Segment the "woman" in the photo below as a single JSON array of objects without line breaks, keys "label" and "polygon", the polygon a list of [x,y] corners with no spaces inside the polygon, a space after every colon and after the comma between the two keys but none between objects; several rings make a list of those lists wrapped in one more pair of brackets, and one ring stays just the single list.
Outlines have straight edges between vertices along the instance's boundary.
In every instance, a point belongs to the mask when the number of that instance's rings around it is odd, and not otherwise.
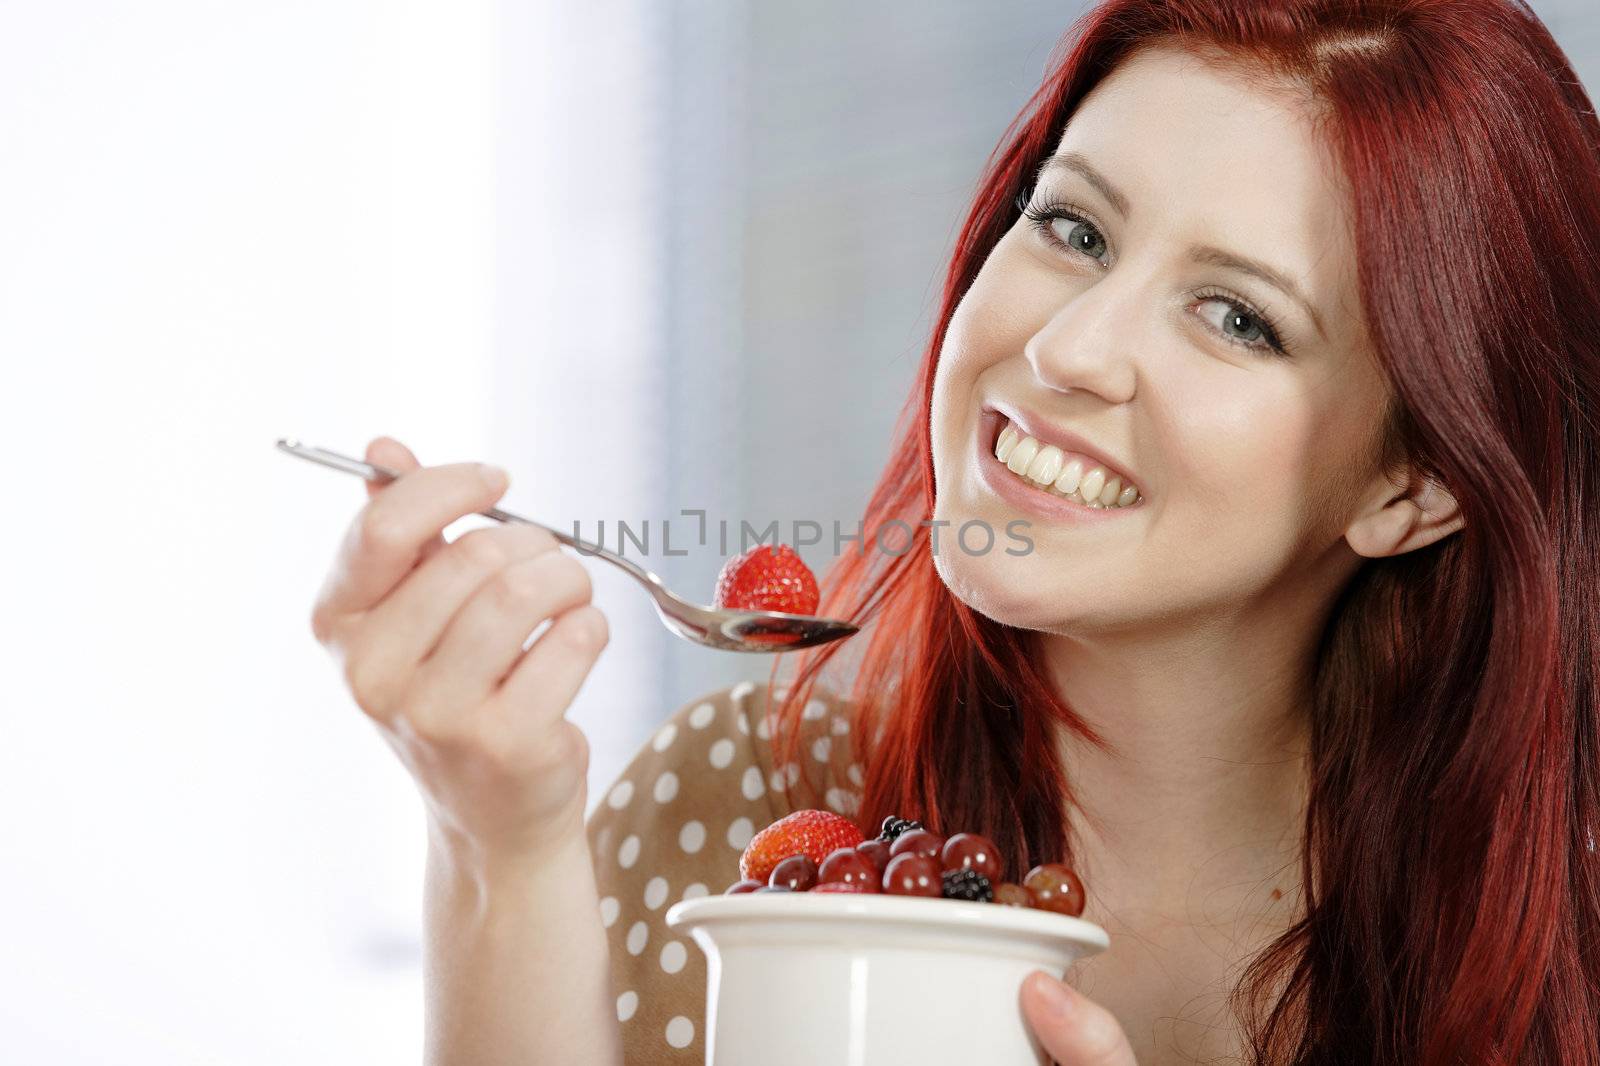
[{"label": "woman", "polygon": [[[1529,10],[1508,0],[1111,0],[1087,14],[991,162],[957,245],[934,338],[866,522],[914,525],[916,551],[846,553],[827,577],[822,612],[870,622],[854,640],[792,657],[799,669],[782,690],[720,692],[675,714],[584,826],[586,745],[562,714],[606,638],[580,565],[536,531],[491,528],[443,543],[443,526],[498,499],[506,482],[469,465],[423,469],[396,441],[375,441],[368,456],[410,471],[368,502],[318,602],[313,627],[345,660],[356,700],[383,725],[429,798],[429,1047],[435,1062],[699,1060],[703,969],[660,942],[664,901],[725,886],[750,827],[821,797],[870,828],[890,812],[995,838],[1015,879],[1035,861],[1067,861],[1082,872],[1113,950],[1018,991],[1041,1044],[1061,1063],[1600,1063],[1595,823],[1600,634],[1600,125],[1563,54]],[[950,533],[978,519],[995,528],[1028,520],[1031,552],[969,552]],[[818,682],[846,660],[841,698]],[[546,617],[553,625],[524,653],[526,634]]]}]

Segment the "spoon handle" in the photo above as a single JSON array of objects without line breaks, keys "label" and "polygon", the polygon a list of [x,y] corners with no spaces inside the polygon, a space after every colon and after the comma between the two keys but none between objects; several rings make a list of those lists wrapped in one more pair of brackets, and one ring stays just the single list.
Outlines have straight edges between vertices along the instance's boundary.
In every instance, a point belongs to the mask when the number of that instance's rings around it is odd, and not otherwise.
[{"label": "spoon handle", "polygon": [[[622,556],[555,528],[495,507],[476,514],[506,523],[526,524],[545,530],[562,543],[577,550],[582,554],[598,557],[624,570],[651,589],[652,593],[664,587],[656,575]],[[280,450],[315,463],[381,483],[394,480],[400,476],[398,472],[383,466],[369,463],[327,449],[305,444],[294,438],[279,438],[276,445]]]}]

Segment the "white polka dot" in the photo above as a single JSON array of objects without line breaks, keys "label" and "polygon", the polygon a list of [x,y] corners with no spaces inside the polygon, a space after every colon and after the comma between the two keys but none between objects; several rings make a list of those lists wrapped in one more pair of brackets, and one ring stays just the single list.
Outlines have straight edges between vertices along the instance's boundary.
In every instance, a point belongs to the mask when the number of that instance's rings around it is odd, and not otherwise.
[{"label": "white polka dot", "polygon": [[826,703],[819,699],[813,699],[808,701],[803,711],[803,718],[807,720],[819,720],[826,716],[828,708]]},{"label": "white polka dot", "polygon": [[849,815],[855,814],[859,807],[859,798],[856,794],[840,788],[831,788],[826,791],[825,799],[829,807],[842,814]]},{"label": "white polka dot", "polygon": [[683,826],[679,836],[680,847],[687,853],[697,853],[704,846],[706,835],[705,827],[700,821],[691,820]]},{"label": "white polka dot", "polygon": [[747,846],[754,834],[753,824],[748,817],[740,817],[730,824],[727,833],[727,839],[730,846],[741,851]]},{"label": "white polka dot", "polygon": [[645,921],[641,920],[634,923],[627,934],[626,945],[628,952],[636,957],[642,953],[647,943],[649,935],[649,928]]},{"label": "white polka dot", "polygon": [[608,928],[614,924],[620,912],[620,903],[616,898],[608,896],[600,899],[600,912],[604,926]]},{"label": "white polka dot", "polygon": [[758,798],[765,792],[766,788],[762,772],[759,766],[752,766],[747,768],[743,776],[741,786],[742,793],[747,800],[754,800]]},{"label": "white polka dot", "polygon": [[762,715],[758,722],[756,733],[757,737],[764,740],[770,739],[773,722],[770,715]]},{"label": "white polka dot", "polygon": [[607,801],[609,806],[614,809],[622,809],[631,799],[635,788],[630,780],[622,780],[613,787],[608,796]]},{"label": "white polka dot", "polygon": [[696,882],[691,884],[686,887],[681,898],[685,900],[704,897],[709,895],[709,889],[705,884]]},{"label": "white polka dot", "polygon": [[750,696],[755,690],[755,683],[748,681],[742,681],[733,686],[730,692],[731,699],[736,703],[742,702]]},{"label": "white polka dot", "polygon": [[616,1007],[619,1022],[626,1022],[633,1016],[637,1009],[639,998],[636,992],[630,990],[624,992],[618,997]]},{"label": "white polka dot", "polygon": [[679,777],[672,771],[668,770],[661,774],[654,785],[653,794],[655,801],[659,803],[667,803],[675,797],[679,788]]},{"label": "white polka dot", "polygon": [[666,1039],[669,1045],[675,1048],[685,1048],[692,1042],[694,1035],[694,1024],[686,1017],[680,1015],[672,1018],[667,1024],[665,1032]]},{"label": "white polka dot", "polygon": [[655,876],[647,884],[644,894],[644,901],[647,907],[653,910],[659,908],[666,900],[669,889],[668,881],[659,876]]},{"label": "white polka dot", "polygon": [[784,790],[784,776],[781,769],[775,769],[772,773],[770,779],[770,788],[775,792]]},{"label": "white polka dot", "polygon": [[858,764],[852,762],[847,769],[847,776],[852,783],[858,787],[864,787],[864,777],[862,767]]},{"label": "white polka dot", "polygon": [[831,738],[825,736],[816,739],[813,743],[811,748],[814,759],[823,763],[828,763],[831,753]]},{"label": "white polka dot", "polygon": [[709,753],[709,761],[713,767],[719,769],[724,768],[731,763],[735,750],[735,746],[732,740],[726,737],[716,741],[711,747]]},{"label": "white polka dot", "polygon": [[750,729],[747,717],[742,711],[735,714],[735,721],[736,727],[741,734],[748,736]]},{"label": "white polka dot", "polygon": [[619,865],[625,869],[631,868],[637,860],[641,849],[641,839],[636,835],[630,835],[622,843],[618,850],[617,859]]},{"label": "white polka dot", "polygon": [[830,729],[832,734],[836,736],[843,736],[849,733],[850,725],[849,721],[845,718],[836,716],[831,723]]},{"label": "white polka dot", "polygon": [[687,952],[682,942],[674,940],[668,942],[662,949],[660,956],[660,965],[664,972],[671,974],[678,973],[685,965],[687,958]]},{"label": "white polka dot", "polygon": [[693,708],[688,717],[689,724],[696,729],[702,729],[709,725],[715,715],[715,707],[712,703],[704,702]]},{"label": "white polka dot", "polygon": [[652,742],[653,749],[657,752],[661,752],[671,745],[675,739],[678,731],[677,723],[667,722],[656,734]]},{"label": "white polka dot", "polygon": [[789,762],[784,766],[784,771],[788,779],[788,784],[792,787],[797,783],[801,775],[801,770],[799,764],[795,762]]}]

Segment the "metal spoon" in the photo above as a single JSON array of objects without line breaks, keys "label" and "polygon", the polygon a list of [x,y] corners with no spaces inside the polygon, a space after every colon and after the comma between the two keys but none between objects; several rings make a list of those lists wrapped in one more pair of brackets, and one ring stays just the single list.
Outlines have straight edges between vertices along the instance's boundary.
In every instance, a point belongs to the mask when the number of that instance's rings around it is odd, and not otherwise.
[{"label": "metal spoon", "polygon": [[[705,646],[729,651],[778,653],[829,642],[855,634],[859,627],[839,620],[777,612],[734,610],[701,606],[682,599],[667,589],[657,575],[617,554],[559,530],[496,508],[477,513],[502,522],[528,524],[546,530],[561,543],[605,560],[624,570],[647,588],[663,623],[680,637]],[[279,438],[277,448],[292,455],[383,484],[400,476],[396,471],[301,442],[293,438]]]}]

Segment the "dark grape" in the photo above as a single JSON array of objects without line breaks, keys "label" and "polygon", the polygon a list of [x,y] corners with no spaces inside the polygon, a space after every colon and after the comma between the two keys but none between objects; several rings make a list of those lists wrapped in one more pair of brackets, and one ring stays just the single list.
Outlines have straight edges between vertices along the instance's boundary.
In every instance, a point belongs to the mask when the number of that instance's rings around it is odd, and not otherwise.
[{"label": "dark grape", "polygon": [[902,834],[893,844],[890,849],[891,858],[909,854],[924,855],[937,861],[945,842],[943,837],[924,829],[915,829]]},{"label": "dark grape", "polygon": [[870,856],[854,848],[838,848],[826,857],[818,874],[818,883],[861,883],[875,893],[880,887],[882,874]]},{"label": "dark grape", "polygon": [[985,876],[991,883],[999,882],[1002,872],[998,849],[992,841],[979,834],[961,833],[948,838],[941,851],[941,865],[944,870],[974,869]]},{"label": "dark grape", "polygon": [[779,862],[770,875],[769,885],[783,886],[793,891],[806,891],[816,884],[818,876],[818,867],[807,855],[793,855]]},{"label": "dark grape", "polygon": [[941,897],[942,893],[941,871],[936,860],[930,856],[915,854],[903,854],[893,858],[883,876],[883,891],[888,894],[914,896]]}]

